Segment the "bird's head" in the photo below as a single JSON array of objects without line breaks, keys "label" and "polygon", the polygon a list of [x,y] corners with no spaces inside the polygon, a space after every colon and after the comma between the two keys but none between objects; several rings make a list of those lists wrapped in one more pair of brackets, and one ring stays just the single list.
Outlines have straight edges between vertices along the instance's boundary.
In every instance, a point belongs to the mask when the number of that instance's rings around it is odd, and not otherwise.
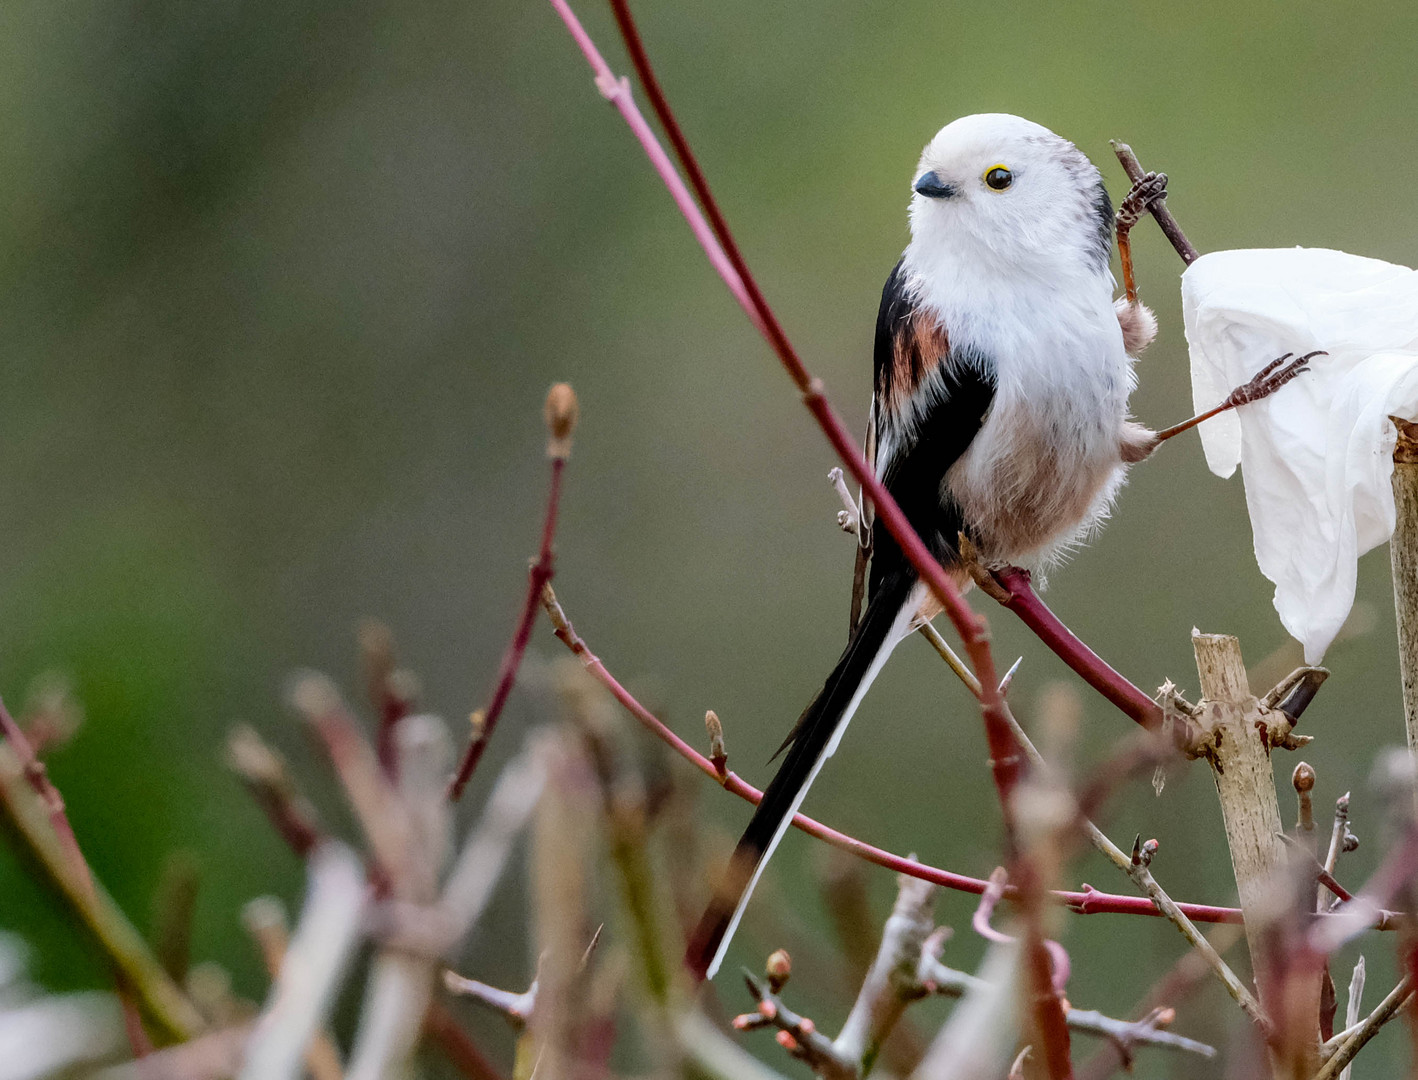
[{"label": "bird's head", "polygon": [[913,177],[910,213],[913,246],[1020,265],[1079,259],[1096,268],[1107,268],[1114,215],[1098,170],[1075,145],[1037,124],[1009,114],[978,114],[959,118],[942,129],[925,147]]}]

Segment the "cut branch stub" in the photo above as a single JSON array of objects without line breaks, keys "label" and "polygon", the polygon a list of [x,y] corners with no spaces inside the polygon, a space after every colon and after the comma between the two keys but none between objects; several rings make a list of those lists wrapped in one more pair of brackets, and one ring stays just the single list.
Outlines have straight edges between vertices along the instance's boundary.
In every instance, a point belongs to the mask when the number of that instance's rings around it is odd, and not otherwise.
[{"label": "cut branch stub", "polygon": [[1391,480],[1395,503],[1395,528],[1390,541],[1390,551],[1398,632],[1400,670],[1407,738],[1410,751],[1418,757],[1418,425],[1391,416],[1398,433],[1393,457],[1394,466]]},{"label": "cut branch stub", "polygon": [[1253,964],[1257,971],[1261,1003],[1276,1029],[1276,1076],[1290,1076],[1295,1062],[1280,1060],[1295,1053],[1308,1060],[1303,1075],[1311,1075],[1318,1045],[1319,981],[1313,978],[1303,1001],[1297,1001],[1296,987],[1267,986],[1264,939],[1268,923],[1282,913],[1289,884],[1285,876],[1281,818],[1271,763],[1271,724],[1281,719],[1250,693],[1238,639],[1227,635],[1211,635],[1193,631],[1193,645],[1202,694],[1198,719],[1207,734],[1207,758],[1212,766]]},{"label": "cut branch stub", "polygon": [[1234,637],[1193,633],[1193,646],[1202,689],[1201,718],[1210,742],[1210,759],[1221,805],[1235,875],[1253,955],[1259,952],[1255,935],[1260,923],[1251,917],[1262,913],[1270,878],[1282,869],[1283,853],[1277,836],[1282,829],[1267,740],[1255,724],[1262,721],[1257,700],[1249,693],[1238,641]]}]

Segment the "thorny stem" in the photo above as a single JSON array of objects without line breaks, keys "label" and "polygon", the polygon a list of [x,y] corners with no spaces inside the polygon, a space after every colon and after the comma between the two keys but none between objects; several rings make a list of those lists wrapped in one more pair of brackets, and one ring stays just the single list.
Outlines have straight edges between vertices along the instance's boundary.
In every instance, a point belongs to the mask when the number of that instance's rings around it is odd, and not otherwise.
[{"label": "thorny stem", "polygon": [[1170,898],[1155,880],[1147,865],[1140,863],[1127,870],[1129,875],[1157,906],[1159,910],[1169,918],[1224,985],[1227,991],[1255,1025],[1264,1033],[1269,1033],[1270,1025],[1255,997],[1224,960],[1206,937],[1202,935],[1178,904]]},{"label": "thorny stem", "polygon": [[503,659],[492,697],[482,714],[482,720],[466,749],[449,788],[449,800],[458,800],[477,767],[492,735],[515,682],[518,670],[528,645],[542,589],[552,579],[554,568],[553,546],[563,474],[566,461],[565,457],[552,457],[549,490],[539,555],[529,572],[528,586],[519,620]]},{"label": "thorny stem", "polygon": [[[577,632],[549,587],[543,593],[543,602],[550,616],[556,637],[581,659],[582,664],[643,727],[729,792],[755,805],[762,799],[762,793],[729,769],[721,773],[711,761],[696,751],[665,725],[618,682]],[[810,835],[873,864],[956,891],[980,895],[987,889],[988,881],[940,869],[884,851],[799,813],[795,816],[793,825]],[[1045,896],[1079,914],[1111,913],[1160,917],[1157,908],[1147,898],[1105,893],[1086,885],[1083,891],[1051,890]],[[1240,909],[1180,902],[1177,907],[1196,923],[1240,923]],[[1018,898],[1017,889],[1007,888],[1004,897],[1013,900]]]}]

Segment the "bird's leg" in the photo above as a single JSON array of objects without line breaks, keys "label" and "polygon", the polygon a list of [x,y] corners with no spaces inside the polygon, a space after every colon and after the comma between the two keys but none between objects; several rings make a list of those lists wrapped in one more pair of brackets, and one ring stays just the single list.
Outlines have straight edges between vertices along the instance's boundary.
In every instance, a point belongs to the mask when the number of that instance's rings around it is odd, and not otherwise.
[{"label": "bird's leg", "polygon": [[1118,207],[1115,222],[1117,242],[1122,271],[1126,299],[1129,304],[1136,304],[1138,300],[1130,243],[1130,231],[1145,214],[1153,203],[1166,196],[1167,177],[1165,173],[1146,172],[1131,188]]},{"label": "bird's leg", "polygon": [[1163,442],[1196,426],[1202,422],[1224,412],[1264,399],[1307,370],[1309,361],[1316,356],[1328,354],[1318,349],[1296,359],[1291,359],[1293,353],[1287,353],[1266,365],[1251,380],[1236,388],[1217,406],[1178,424],[1158,432],[1148,432],[1139,428],[1124,434],[1123,455],[1125,461],[1135,462],[1146,458]]},{"label": "bird's leg", "polygon": [[1008,603],[1008,594],[995,578],[991,570],[985,565],[976,546],[966,533],[962,530],[957,535],[957,547],[961,567],[968,575],[985,593],[1001,603]]}]

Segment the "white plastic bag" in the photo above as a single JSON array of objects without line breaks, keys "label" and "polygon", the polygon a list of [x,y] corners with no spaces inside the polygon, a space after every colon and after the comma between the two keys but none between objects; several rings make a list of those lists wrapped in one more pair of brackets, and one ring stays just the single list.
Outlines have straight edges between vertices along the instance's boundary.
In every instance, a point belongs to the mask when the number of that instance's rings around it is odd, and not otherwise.
[{"label": "white plastic bag", "polygon": [[1307,663],[1318,663],[1349,614],[1354,599],[1358,557],[1390,538],[1395,519],[1391,480],[1396,432],[1388,416],[1418,419],[1418,271],[1329,249],[1228,250],[1202,256],[1182,275],[1183,314],[1190,351],[1194,402],[1199,412],[1212,407],[1282,353],[1328,352],[1311,360],[1311,369],[1268,398],[1204,422],[1199,428],[1209,468],[1224,479],[1241,463],[1258,567],[1275,585],[1274,604],[1286,629],[1303,644]]}]

